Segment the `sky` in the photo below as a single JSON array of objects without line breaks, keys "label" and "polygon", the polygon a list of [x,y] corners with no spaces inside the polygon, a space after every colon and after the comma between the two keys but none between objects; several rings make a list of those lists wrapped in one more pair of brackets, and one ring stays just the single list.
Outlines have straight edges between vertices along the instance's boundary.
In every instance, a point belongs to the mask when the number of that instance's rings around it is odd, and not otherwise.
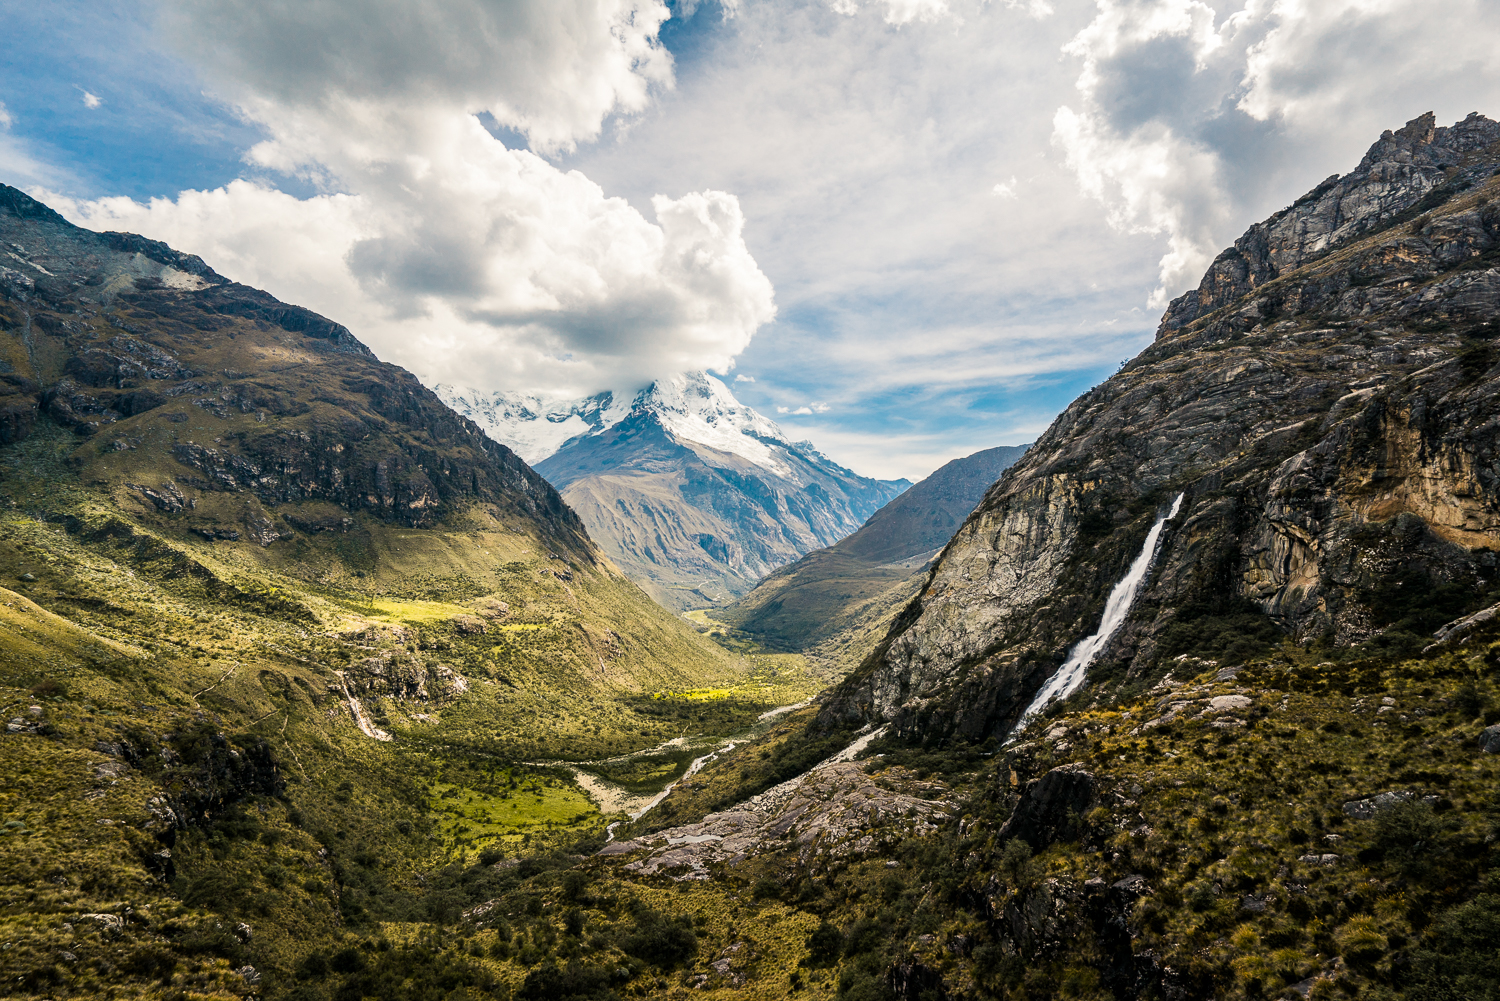
[{"label": "sky", "polygon": [[960,454],[1034,439],[1072,399],[1149,344],[1161,313],[1237,235],[1330,175],[1351,170],[1379,134],[1431,109],[1446,124],[1475,111],[1500,118],[1500,5],[1490,0],[682,0],[129,0],[50,3],[0,3],[0,32],[13,41],[0,71],[0,179],[41,198],[82,226],[136,231],[200,255],[219,272],[344,322],[379,355],[429,382],[564,397],[633,390],[672,373],[708,368],[789,433],[867,476],[918,478]]}]

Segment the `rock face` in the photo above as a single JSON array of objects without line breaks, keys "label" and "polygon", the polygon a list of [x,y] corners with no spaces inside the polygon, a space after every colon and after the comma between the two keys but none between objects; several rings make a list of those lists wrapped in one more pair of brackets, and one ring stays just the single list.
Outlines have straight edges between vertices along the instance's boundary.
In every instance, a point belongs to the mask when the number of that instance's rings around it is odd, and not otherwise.
[{"label": "rock face", "polygon": [[626,868],[646,875],[665,874],[677,880],[710,878],[712,866],[735,864],[777,850],[792,850],[804,864],[822,864],[865,856],[881,846],[932,833],[951,814],[952,804],[930,796],[944,787],[914,782],[904,773],[892,772],[880,786],[859,763],[828,761],[807,773],[722,812],[710,814],[700,822],[606,845],[600,855],[639,854]]},{"label": "rock face", "polygon": [[1034,851],[1040,851],[1066,835],[1070,825],[1077,825],[1077,818],[1085,813],[1096,796],[1094,775],[1073,765],[1052,769],[1029,784],[1012,814],[997,836],[997,842],[1017,837],[1028,843]]},{"label": "rock face", "polygon": [[1493,172],[1493,145],[1500,137],[1496,123],[1476,113],[1450,128],[1438,128],[1430,111],[1395,132],[1386,131],[1348,175],[1330,177],[1287,209],[1254,226],[1214,261],[1198,288],[1173,301],[1164,315],[1158,338],[1239,299],[1341,245],[1389,225],[1398,216],[1413,217],[1457,194],[1483,184]]},{"label": "rock face", "polygon": [[575,437],[535,465],[586,523],[590,534],[633,580],[670,609],[698,608],[740,596],[773,569],[846,537],[910,483],[864,478],[826,458],[807,442],[791,442],[774,423],[736,401],[720,381],[700,372],[659,382],[638,395],[624,411],[590,409],[599,426]]},{"label": "rock face", "polygon": [[925,568],[1000,475],[1024,454],[1029,445],[994,447],[948,463],[874,513],[858,531],[827,548],[814,551],[765,577],[751,592],[714,616],[773,649],[803,652],[853,668],[895,614],[915,594],[925,576]]},{"label": "rock face", "polygon": [[1324,183],[1291,207],[1253,228],[1214,263],[1200,288],[1171,304],[1155,343],[1113,377],[1075,401],[991,490],[949,543],[920,592],[875,651],[828,704],[826,714],[893,721],[908,736],[1005,733],[1076,641],[1098,626],[1106,595],[1128,566],[1157,516],[1182,492],[1181,514],[1168,524],[1159,557],[1127,620],[1090,671],[1095,680],[1161,673],[1172,656],[1232,657],[1236,631],[1249,638],[1271,628],[1300,642],[1418,644],[1439,625],[1491,603],[1500,545],[1500,323],[1500,124],[1476,115],[1450,128],[1433,128],[1430,114],[1380,138],[1353,173]]},{"label": "rock face", "polygon": [[287,508],[275,523],[261,510],[247,510],[239,527],[205,524],[191,526],[203,537],[236,540],[243,534],[265,545],[303,531],[347,531],[349,521],[330,512],[362,512],[407,527],[431,526],[477,502],[540,529],[566,546],[589,548],[582,525],[551,486],[513,453],[453,412],[405,371],[379,361],[342,325],[221,277],[199,259],[136,235],[85,231],[14,188],[0,185],[0,233],[9,263],[0,268],[0,445],[18,442],[31,433],[42,413],[80,438],[79,460],[102,480],[116,480],[159,512],[192,520],[201,500],[212,494],[251,495],[261,505]]}]

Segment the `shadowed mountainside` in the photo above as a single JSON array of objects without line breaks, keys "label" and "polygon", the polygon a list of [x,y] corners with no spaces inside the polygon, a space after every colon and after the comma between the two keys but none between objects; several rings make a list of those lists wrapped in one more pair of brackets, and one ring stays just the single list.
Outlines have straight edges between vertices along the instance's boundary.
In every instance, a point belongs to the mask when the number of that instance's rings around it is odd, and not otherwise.
[{"label": "shadowed mountainside", "polygon": [[802,652],[828,669],[843,673],[856,665],[869,653],[895,613],[909,601],[925,579],[927,566],[989,487],[1029,446],[994,447],[949,462],[877,511],[857,532],[770,574],[746,596],[712,614],[714,618],[771,649]]}]

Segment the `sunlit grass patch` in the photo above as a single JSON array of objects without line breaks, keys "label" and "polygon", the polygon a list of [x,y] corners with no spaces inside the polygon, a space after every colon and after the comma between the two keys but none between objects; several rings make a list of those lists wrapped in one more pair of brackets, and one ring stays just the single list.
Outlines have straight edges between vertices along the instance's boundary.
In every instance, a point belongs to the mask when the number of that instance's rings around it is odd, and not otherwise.
[{"label": "sunlit grass patch", "polygon": [[511,770],[498,774],[488,789],[478,789],[445,782],[431,782],[428,787],[429,806],[437,820],[444,841],[473,845],[543,827],[571,827],[586,823],[598,816],[596,808],[576,785],[548,776]]},{"label": "sunlit grass patch", "polygon": [[733,688],[721,688],[703,689],[675,692],[652,692],[652,698],[657,700],[668,699],[699,702],[706,701],[715,701],[730,698],[739,693],[740,686]]},{"label": "sunlit grass patch", "polygon": [[447,620],[463,615],[472,615],[472,610],[463,606],[437,601],[376,598],[371,601],[365,614],[371,619],[388,622],[433,622]]}]

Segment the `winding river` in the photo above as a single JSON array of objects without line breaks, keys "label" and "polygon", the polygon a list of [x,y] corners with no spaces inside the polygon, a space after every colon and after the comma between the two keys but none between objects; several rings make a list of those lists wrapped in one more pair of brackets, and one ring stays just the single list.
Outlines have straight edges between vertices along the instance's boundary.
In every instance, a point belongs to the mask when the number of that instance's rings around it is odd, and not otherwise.
[{"label": "winding river", "polygon": [[[637,820],[661,803],[679,783],[692,777],[709,763],[747,740],[760,736],[777,723],[782,716],[812,704],[808,701],[776,707],[760,715],[750,726],[724,736],[700,735],[673,738],[653,747],[606,759],[580,762],[560,761],[537,761],[530,764],[568,769],[580,787],[604,815],[624,813],[632,820]],[[701,749],[705,752],[694,758],[683,772],[656,793],[635,793],[588,770],[589,766],[618,765],[639,759],[683,749]],[[618,821],[608,826],[610,839]]]}]

